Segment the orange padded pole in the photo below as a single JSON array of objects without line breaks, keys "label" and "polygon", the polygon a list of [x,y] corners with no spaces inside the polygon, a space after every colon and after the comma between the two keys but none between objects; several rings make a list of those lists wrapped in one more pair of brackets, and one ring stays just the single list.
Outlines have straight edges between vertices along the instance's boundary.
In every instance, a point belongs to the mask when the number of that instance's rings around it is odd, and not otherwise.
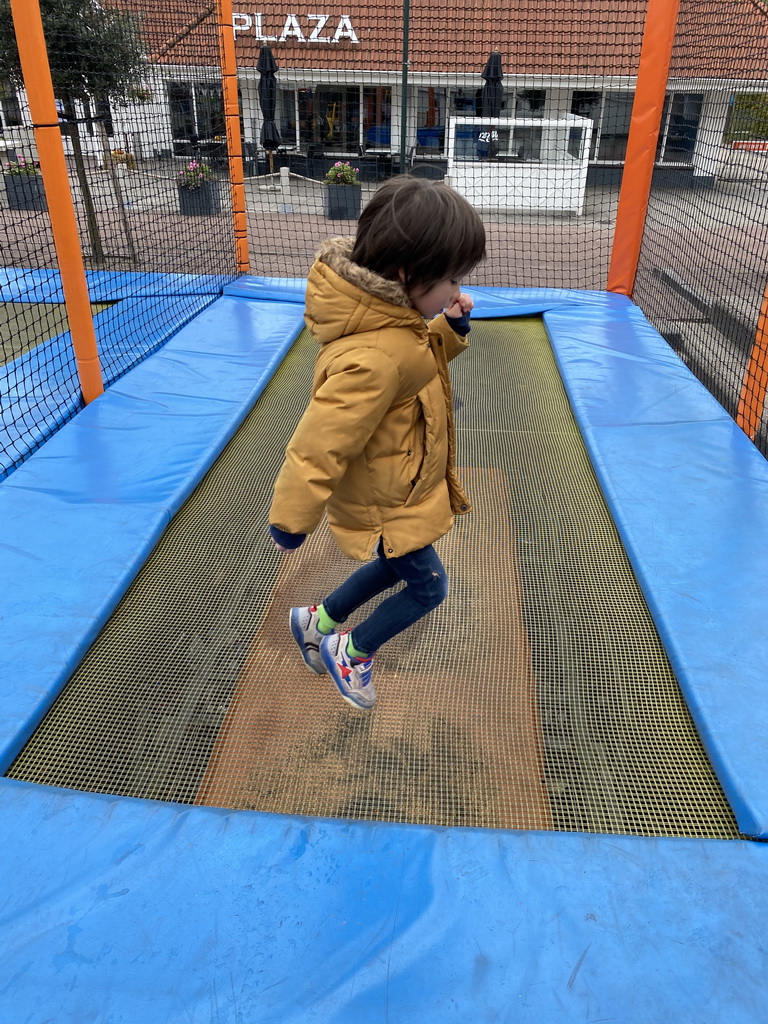
[{"label": "orange padded pole", "polygon": [[768,286],[766,286],[759,315],[755,339],[747,369],[745,373],[736,416],[736,422],[753,441],[761,424],[763,411],[768,391]]},{"label": "orange padded pole", "polygon": [[607,286],[608,291],[631,295],[634,287],[647,210],[656,151],[680,0],[649,0],[643,38],[624,169],[621,186]]},{"label": "orange padded pole", "polygon": [[234,231],[237,269],[239,273],[248,273],[250,269],[247,228],[240,118],[237,81],[237,70],[234,37],[232,0],[218,0],[219,10],[219,32],[222,73],[222,84],[234,225]]},{"label": "orange padded pole", "polygon": [[11,0],[11,9],[23,75],[30,108],[57,256],[79,377],[84,401],[89,402],[103,392],[103,382],[75,212],[69,185],[67,170],[38,0]]}]

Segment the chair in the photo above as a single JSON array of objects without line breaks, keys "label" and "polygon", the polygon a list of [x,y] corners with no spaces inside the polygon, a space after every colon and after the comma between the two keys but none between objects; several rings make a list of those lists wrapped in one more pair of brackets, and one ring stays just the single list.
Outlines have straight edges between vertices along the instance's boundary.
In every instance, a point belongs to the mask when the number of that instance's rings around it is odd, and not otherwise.
[{"label": "chair", "polygon": [[324,167],[324,145],[317,143],[310,143],[307,147],[307,154],[306,158],[307,164],[307,177],[315,178],[319,180],[323,178],[325,172]]},{"label": "chair", "polygon": [[[415,146],[412,146],[407,149],[404,173],[409,174],[413,167],[415,159]],[[400,153],[393,153],[391,157],[391,163],[392,175],[400,174]]]},{"label": "chair", "polygon": [[361,181],[371,181],[375,182],[379,180],[379,165],[375,155],[371,156],[366,156],[366,151],[364,146],[358,145],[358,152],[359,176]]}]

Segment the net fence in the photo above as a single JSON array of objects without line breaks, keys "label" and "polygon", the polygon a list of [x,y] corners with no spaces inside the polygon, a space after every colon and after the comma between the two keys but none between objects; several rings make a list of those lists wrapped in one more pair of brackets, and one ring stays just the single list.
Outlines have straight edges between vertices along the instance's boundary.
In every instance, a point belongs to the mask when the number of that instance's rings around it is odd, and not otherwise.
[{"label": "net fence", "polygon": [[[353,219],[381,181],[404,171],[427,179],[446,180],[478,208],[489,235],[488,257],[468,282],[481,285],[603,288],[605,284],[622,161],[645,14],[645,3],[614,5],[492,0],[436,6],[427,0],[414,0],[410,4],[332,3],[286,15],[276,6],[235,14],[236,45],[245,134],[255,148],[254,176],[247,178],[252,227],[251,250],[254,273],[269,275],[304,275],[322,237],[353,232]],[[259,60],[267,44],[276,62],[276,140],[268,149],[263,143]],[[333,187],[324,180],[338,174],[349,166],[359,184]]]},{"label": "net fence", "polygon": [[[466,283],[499,286],[605,288],[648,4],[644,3],[488,1],[436,6],[429,0],[402,4],[300,5],[291,13],[269,4],[260,11],[235,4],[232,16],[251,272],[275,278],[304,276],[322,239],[354,231],[354,219],[381,181],[403,172],[450,183],[477,207],[487,227],[489,256]],[[210,0],[41,1],[68,169],[68,186],[75,203],[106,384],[120,376],[199,311],[237,271],[220,45],[222,6]],[[766,451],[764,404],[766,328],[766,176],[768,172],[768,15],[757,0],[683,0],[664,106],[648,220],[634,298],[712,392]],[[26,95],[10,42],[0,63],[0,146],[3,150],[2,270],[2,474],[8,472],[81,406],[53,240]],[[12,37],[9,0],[0,0],[0,24],[6,41]],[[353,177],[353,184],[329,184],[328,174]]]},{"label": "net fence", "polygon": [[[67,170],[66,188],[73,200],[90,295],[104,383],[109,385],[159,346],[217,296],[236,272],[219,49],[219,22],[215,3],[158,4],[149,20],[135,6],[42,0],[41,9]],[[83,405],[58,265],[70,254],[57,254],[28,97],[21,78],[8,2],[0,4],[0,129],[3,169],[0,198],[0,316],[2,423],[0,434],[0,477],[13,469]],[[182,145],[174,140],[174,125],[195,116],[196,129]]]},{"label": "net fence", "polygon": [[709,0],[682,0],[679,19],[634,299],[704,384],[755,440],[763,454],[768,454],[764,391],[768,369],[768,309],[765,304],[768,268],[768,8],[759,3],[716,4]]}]

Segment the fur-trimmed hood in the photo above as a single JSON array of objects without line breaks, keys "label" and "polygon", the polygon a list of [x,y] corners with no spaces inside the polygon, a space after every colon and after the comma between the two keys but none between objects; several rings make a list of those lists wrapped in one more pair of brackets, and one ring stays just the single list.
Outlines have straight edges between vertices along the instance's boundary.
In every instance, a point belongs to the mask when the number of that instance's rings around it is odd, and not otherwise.
[{"label": "fur-trimmed hood", "polygon": [[338,237],[329,239],[321,246],[308,277],[305,321],[316,340],[322,344],[350,334],[376,330],[389,326],[410,327],[426,334],[426,327],[420,313],[413,308],[407,293],[400,283],[387,279],[349,260],[355,243],[353,238]]}]

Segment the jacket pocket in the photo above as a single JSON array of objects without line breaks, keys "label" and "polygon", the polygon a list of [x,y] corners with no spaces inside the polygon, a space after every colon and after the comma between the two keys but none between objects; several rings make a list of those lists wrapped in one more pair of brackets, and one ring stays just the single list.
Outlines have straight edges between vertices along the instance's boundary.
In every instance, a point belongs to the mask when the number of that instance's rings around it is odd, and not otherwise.
[{"label": "jacket pocket", "polygon": [[418,397],[421,407],[423,423],[423,456],[421,460],[418,474],[412,482],[412,488],[404,504],[408,507],[418,503],[423,496],[446,478],[448,448],[447,439],[447,422],[441,386],[437,377],[418,393]]}]

